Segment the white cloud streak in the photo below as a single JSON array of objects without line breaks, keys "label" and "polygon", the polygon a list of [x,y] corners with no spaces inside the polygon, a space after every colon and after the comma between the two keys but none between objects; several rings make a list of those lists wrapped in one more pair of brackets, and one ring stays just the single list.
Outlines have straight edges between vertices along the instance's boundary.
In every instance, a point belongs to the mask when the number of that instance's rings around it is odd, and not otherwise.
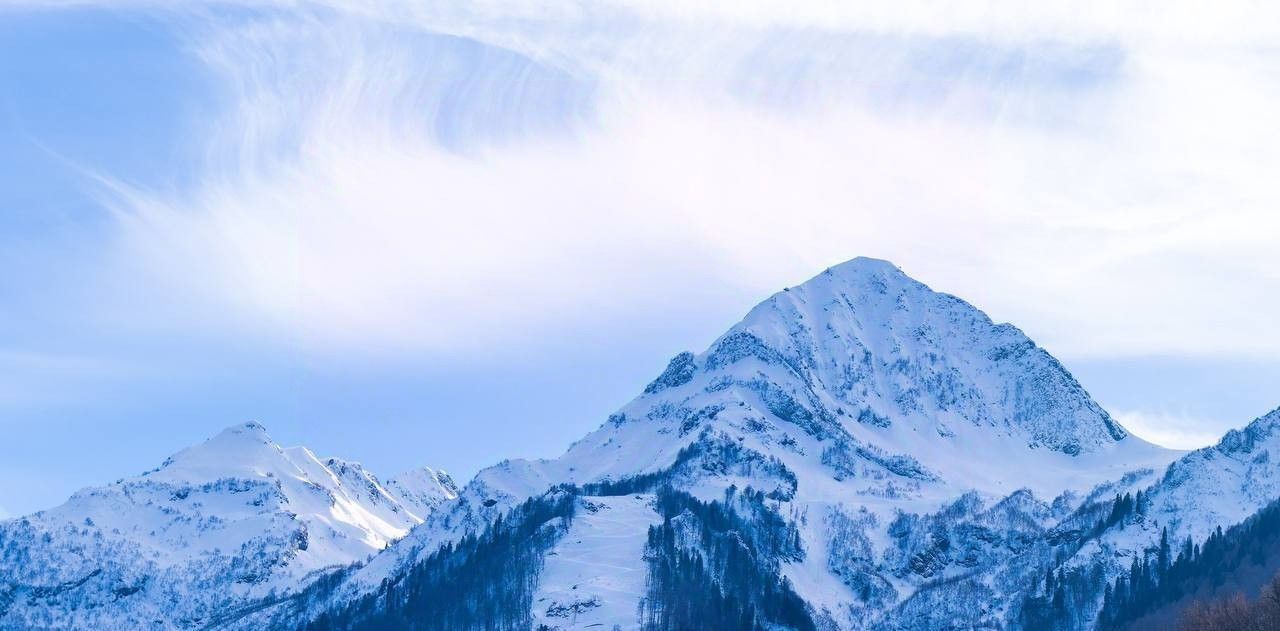
[{"label": "white cloud streak", "polygon": [[998,3],[936,12],[930,2],[876,12],[816,2],[783,15],[769,3],[602,5],[559,3],[422,5],[353,3],[290,4],[228,17],[213,10],[192,32],[195,55],[224,82],[225,115],[207,128],[208,169],[194,189],[158,192],[114,183],[110,202],[123,221],[117,254],[123,269],[206,306],[207,326],[237,325],[324,351],[465,353],[599,323],[719,311],[699,294],[719,284],[759,297],[856,254],[888,257],[916,276],[1022,326],[1057,353],[1074,356],[1174,353],[1272,355],[1280,350],[1269,316],[1280,308],[1280,193],[1271,182],[1280,165],[1280,130],[1270,123],[1280,86],[1280,66],[1264,48],[1272,21],[1229,6],[1205,17],[1180,4],[1154,18],[1105,5],[1029,14]]},{"label": "white cloud streak", "polygon": [[1177,449],[1196,449],[1216,444],[1226,429],[1220,430],[1216,428],[1227,428],[1231,426],[1214,420],[1201,418],[1182,413],[1173,413],[1166,411],[1153,411],[1131,410],[1112,413],[1116,420],[1139,437],[1162,446]]}]

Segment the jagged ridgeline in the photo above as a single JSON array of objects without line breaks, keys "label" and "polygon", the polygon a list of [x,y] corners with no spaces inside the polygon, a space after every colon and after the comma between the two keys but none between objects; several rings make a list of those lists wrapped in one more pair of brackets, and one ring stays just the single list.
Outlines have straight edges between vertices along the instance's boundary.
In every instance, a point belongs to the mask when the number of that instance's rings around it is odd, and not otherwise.
[{"label": "jagged ridgeline", "polygon": [[663,476],[647,476],[581,488],[563,485],[538,498],[529,499],[478,533],[467,536],[424,557],[402,574],[386,580],[375,590],[352,602],[335,601],[335,592],[351,570],[343,570],[317,581],[278,613],[274,628],[283,631],[444,631],[550,629],[546,624],[535,624],[533,598],[547,553],[565,535],[579,511],[594,509],[601,498],[638,494],[663,516],[661,523],[649,527],[643,554],[648,573],[637,616],[641,630],[672,631],[691,629],[740,629],[746,631],[786,628],[808,631],[816,628],[807,606],[779,572],[780,562],[802,560],[804,554],[796,524],[778,517],[764,492],[731,488],[722,500],[703,502],[666,484]]}]

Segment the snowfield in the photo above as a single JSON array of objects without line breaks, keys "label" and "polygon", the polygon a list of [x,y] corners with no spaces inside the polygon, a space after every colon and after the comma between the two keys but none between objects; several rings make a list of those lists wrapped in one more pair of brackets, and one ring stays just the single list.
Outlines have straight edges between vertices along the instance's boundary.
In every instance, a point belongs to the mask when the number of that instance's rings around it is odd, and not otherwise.
[{"label": "snowfield", "polygon": [[634,628],[637,609],[645,591],[646,565],[642,559],[648,527],[660,523],[662,518],[652,508],[653,496],[647,494],[613,497],[583,497],[581,507],[569,530],[547,555],[534,600],[535,626],[541,624],[560,629],[612,628],[616,625],[622,628]]}]

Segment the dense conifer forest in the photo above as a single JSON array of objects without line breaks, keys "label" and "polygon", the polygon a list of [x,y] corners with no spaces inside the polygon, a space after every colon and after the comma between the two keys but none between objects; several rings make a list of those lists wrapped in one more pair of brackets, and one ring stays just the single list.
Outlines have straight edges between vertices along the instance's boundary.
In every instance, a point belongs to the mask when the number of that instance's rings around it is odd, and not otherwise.
[{"label": "dense conifer forest", "polygon": [[580,487],[561,485],[540,498],[530,499],[482,531],[441,547],[394,580],[387,580],[374,592],[335,611],[323,607],[349,569],[321,579],[296,600],[294,611],[312,606],[324,611],[297,631],[503,631],[533,628],[532,601],[545,554],[569,527],[580,497],[654,493],[654,506],[664,521],[648,531],[645,553],[647,568],[646,592],[637,614],[643,629],[657,631],[692,629],[816,629],[807,606],[780,573],[781,562],[805,558],[797,524],[778,515],[769,494],[748,488],[740,492],[731,486],[722,500],[704,502],[665,484],[669,471]]},{"label": "dense conifer forest", "polygon": [[1097,514],[1094,524],[1078,535],[1059,544],[1053,555],[1054,563],[1041,574],[1036,584],[1029,589],[1023,601],[1018,619],[1022,628],[1049,631],[1070,631],[1092,628],[1096,619],[1096,604],[1107,588],[1105,570],[1096,562],[1084,566],[1065,568],[1058,562],[1076,553],[1086,542],[1096,539],[1109,529],[1123,524],[1127,521],[1142,518],[1148,505],[1141,492],[1132,494],[1116,495],[1109,508],[1093,509]]},{"label": "dense conifer forest", "polygon": [[[1135,560],[1128,573],[1107,587],[1104,603],[1098,619],[1098,629],[1102,631],[1167,627],[1167,621],[1177,615],[1187,624],[1214,614],[1215,609],[1229,613],[1239,610],[1245,594],[1255,595],[1263,583],[1269,586],[1263,591],[1271,598],[1262,598],[1254,613],[1267,618],[1265,626],[1235,626],[1224,619],[1222,629],[1280,629],[1280,619],[1264,605],[1278,594],[1275,583],[1269,581],[1280,567],[1280,502],[1274,502],[1240,524],[1225,531],[1219,528],[1200,544],[1187,540],[1181,543],[1175,556],[1167,536],[1162,536],[1158,549],[1141,560]],[[1207,605],[1204,601],[1215,598],[1214,605]]]},{"label": "dense conifer forest", "polygon": [[544,553],[563,532],[573,515],[577,497],[573,493],[555,492],[528,501],[478,534],[467,535],[456,543],[446,544],[417,564],[396,581],[385,581],[377,591],[339,610],[325,612],[302,628],[306,631],[423,631],[470,630],[500,631],[531,628],[532,597]]},{"label": "dense conifer forest", "polygon": [[[806,631],[816,628],[805,604],[779,572],[779,560],[804,558],[795,523],[786,522],[764,506],[765,494],[748,489],[739,495],[731,489],[724,502],[702,502],[687,494],[666,488],[658,491],[658,508],[664,519],[661,525],[650,527],[646,549],[649,568],[648,589],[641,606],[641,627],[647,631],[674,631],[686,629],[738,629],[749,631],[781,627]],[[745,519],[731,506],[754,518]]]}]

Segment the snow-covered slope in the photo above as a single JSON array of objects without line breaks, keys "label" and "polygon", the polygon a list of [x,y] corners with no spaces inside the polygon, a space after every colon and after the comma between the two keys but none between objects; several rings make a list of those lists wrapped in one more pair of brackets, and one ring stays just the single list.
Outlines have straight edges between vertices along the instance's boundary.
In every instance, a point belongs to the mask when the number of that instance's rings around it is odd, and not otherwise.
[{"label": "snow-covered slope", "polygon": [[384,485],[357,463],[318,458],[305,447],[282,448],[274,443],[260,424],[250,423],[231,427],[202,444],[181,451],[152,471],[105,486],[81,490],[59,507],[0,524],[0,629],[145,629],[202,628],[241,608],[292,593],[330,568],[363,561],[397,539],[456,494],[449,477],[424,469]]},{"label": "snow-covered slope", "polygon": [[457,498],[458,488],[451,476],[445,471],[422,467],[401,474],[387,481],[385,486],[389,493],[419,516],[429,515],[442,505]]},{"label": "snow-covered slope", "polygon": [[653,496],[643,494],[581,499],[579,512],[568,531],[548,555],[534,599],[534,626],[613,629],[614,624],[626,628],[634,624],[637,609],[645,590],[647,569],[643,557],[648,528],[662,521],[652,506]]},{"label": "snow-covered slope", "polygon": [[[1149,483],[1177,454],[1132,437],[1089,397],[1062,365],[1013,326],[996,323],[961,299],[933,291],[882,260],[855,259],[768,298],[701,354],[682,353],[637,397],[556,460],[507,461],[481,472],[462,492],[455,507],[438,513],[347,581],[338,598],[361,594],[394,577],[441,542],[482,527],[519,502],[554,485],[617,482],[648,475],[706,500],[723,497],[729,486],[765,491],[775,513],[799,522],[805,555],[785,562],[781,570],[813,608],[838,628],[861,628],[875,622],[889,627],[930,628],[942,597],[934,584],[962,582],[983,605],[955,614],[988,624],[1001,624],[1013,603],[1009,587],[1037,568],[1023,543],[1040,540],[1096,486],[1124,478],[1128,486]],[[551,553],[540,594],[561,593],[561,556],[574,555],[575,538],[567,535]],[[562,629],[581,627],[572,620],[536,614]]]},{"label": "snow-covered slope", "polygon": [[1202,540],[1217,526],[1225,527],[1240,522],[1267,503],[1280,498],[1280,466],[1272,459],[1280,456],[1280,408],[1253,421],[1243,429],[1230,431],[1216,445],[1191,452],[1170,466],[1162,479],[1147,492],[1146,497],[1151,504],[1147,514],[1170,527],[1179,539],[1188,536],[1197,541]]}]

